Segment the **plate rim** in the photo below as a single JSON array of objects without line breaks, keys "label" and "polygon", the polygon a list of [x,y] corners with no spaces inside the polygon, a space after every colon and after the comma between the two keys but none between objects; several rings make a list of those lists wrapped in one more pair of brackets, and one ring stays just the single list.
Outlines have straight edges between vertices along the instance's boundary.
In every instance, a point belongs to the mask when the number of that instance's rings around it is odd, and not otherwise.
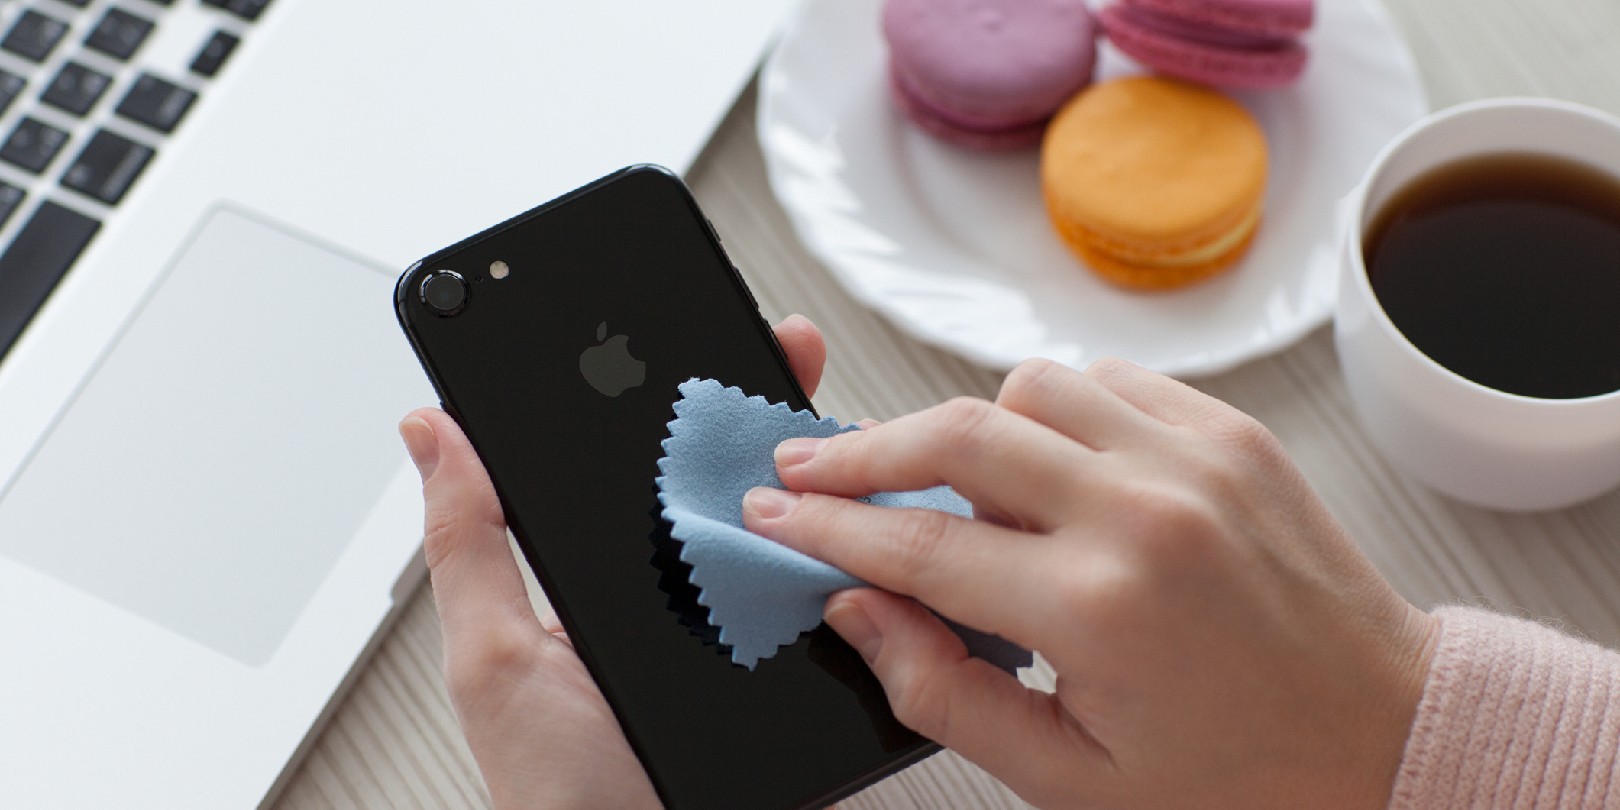
[{"label": "plate rim", "polygon": [[[836,0],[803,0],[784,26],[759,71],[755,117],[756,138],[766,167],[767,183],[805,249],[824,266],[846,293],[868,308],[879,312],[890,325],[917,341],[952,353],[982,368],[1007,371],[1022,361],[963,340],[955,340],[945,331],[927,329],[845,264],[842,250],[825,242],[807,219],[811,215],[793,201],[785,186],[794,175],[777,155],[768,134],[776,120],[777,93],[772,86],[781,80],[782,61],[806,21]],[[1268,332],[1266,337],[1212,355],[1208,352],[1187,352],[1172,361],[1143,364],[1155,371],[1177,378],[1195,378],[1216,375],[1241,365],[1286,350],[1331,320],[1336,309],[1337,278],[1324,295],[1310,295],[1299,316]],[[1432,109],[1412,51],[1388,12],[1377,0],[1338,0],[1358,6],[1378,24],[1396,34],[1389,53],[1401,72],[1412,79],[1406,89],[1416,106],[1414,121]],[[1342,241],[1341,217],[1335,215],[1334,232],[1322,238],[1330,246]],[[1107,353],[1083,353],[1072,366],[1082,368]],[[1099,47],[1112,47],[1100,36]],[[1354,194],[1354,184],[1344,195]],[[883,0],[866,0],[875,4]]]}]

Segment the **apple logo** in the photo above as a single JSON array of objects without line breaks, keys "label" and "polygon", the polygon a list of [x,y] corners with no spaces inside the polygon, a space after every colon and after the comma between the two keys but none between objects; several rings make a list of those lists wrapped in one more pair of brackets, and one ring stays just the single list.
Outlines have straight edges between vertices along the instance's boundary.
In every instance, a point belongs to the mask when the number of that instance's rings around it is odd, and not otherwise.
[{"label": "apple logo", "polygon": [[628,336],[622,334],[606,337],[607,327],[605,321],[598,325],[596,338],[599,343],[584,350],[579,359],[579,368],[587,383],[597,391],[608,397],[617,397],[626,390],[641,385],[645,379],[646,363],[634,357],[628,349]]}]

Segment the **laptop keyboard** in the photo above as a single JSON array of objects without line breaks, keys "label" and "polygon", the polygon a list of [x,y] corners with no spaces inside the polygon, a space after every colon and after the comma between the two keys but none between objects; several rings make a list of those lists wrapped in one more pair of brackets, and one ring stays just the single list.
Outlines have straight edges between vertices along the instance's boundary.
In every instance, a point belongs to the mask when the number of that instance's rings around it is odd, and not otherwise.
[{"label": "laptop keyboard", "polygon": [[[0,360],[132,187],[167,138],[175,132],[271,0],[0,0],[0,147]],[[143,53],[166,32],[165,21],[183,19],[186,25],[165,46],[191,49],[161,68],[143,60]]]}]

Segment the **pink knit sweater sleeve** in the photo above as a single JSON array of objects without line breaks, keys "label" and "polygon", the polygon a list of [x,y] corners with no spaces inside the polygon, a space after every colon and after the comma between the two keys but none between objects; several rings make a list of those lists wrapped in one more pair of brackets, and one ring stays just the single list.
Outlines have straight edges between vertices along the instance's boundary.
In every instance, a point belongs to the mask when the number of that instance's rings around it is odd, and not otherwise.
[{"label": "pink knit sweater sleeve", "polygon": [[1440,620],[1441,635],[1393,789],[1390,808],[1620,808],[1620,653],[1568,636],[1549,627],[1472,608],[1443,607],[1433,613]]}]

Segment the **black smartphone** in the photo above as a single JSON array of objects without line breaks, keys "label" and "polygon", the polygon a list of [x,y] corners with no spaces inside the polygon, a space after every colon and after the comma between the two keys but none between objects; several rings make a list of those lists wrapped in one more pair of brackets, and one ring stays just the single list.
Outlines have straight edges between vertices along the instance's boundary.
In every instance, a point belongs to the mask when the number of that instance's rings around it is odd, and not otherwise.
[{"label": "black smartphone", "polygon": [[893,719],[880,685],[855,652],[824,624],[751,670],[734,664],[714,638],[659,513],[655,480],[679,382],[703,376],[800,410],[811,407],[751,295],[683,181],[659,166],[635,166],[617,172],[423,259],[401,275],[394,299],[399,320],[448,412],[461,424],[489,471],[518,543],[666,807],[808,808],[824,806],[937,750]]}]

